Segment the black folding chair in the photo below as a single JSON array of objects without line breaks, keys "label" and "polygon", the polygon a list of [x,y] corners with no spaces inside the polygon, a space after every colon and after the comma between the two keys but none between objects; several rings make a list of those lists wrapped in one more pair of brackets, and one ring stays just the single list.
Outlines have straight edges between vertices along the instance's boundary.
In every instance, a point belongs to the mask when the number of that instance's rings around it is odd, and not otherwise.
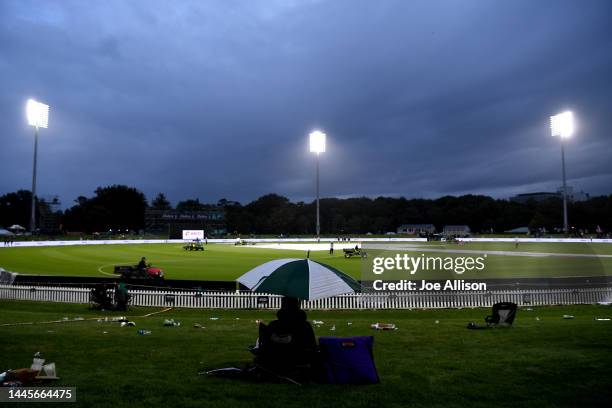
[{"label": "black folding chair", "polygon": [[504,327],[510,327],[513,323],[516,316],[517,308],[517,304],[510,302],[501,302],[493,305],[492,311],[492,315],[485,317],[485,321],[488,327],[495,327],[499,326]]}]

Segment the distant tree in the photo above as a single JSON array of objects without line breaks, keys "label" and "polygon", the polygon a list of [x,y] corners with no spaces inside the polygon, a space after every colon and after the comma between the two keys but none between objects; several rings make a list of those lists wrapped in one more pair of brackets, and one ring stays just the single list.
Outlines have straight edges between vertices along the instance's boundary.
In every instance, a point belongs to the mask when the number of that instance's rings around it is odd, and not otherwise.
[{"label": "distant tree", "polygon": [[[16,192],[8,193],[4,195],[0,196],[0,227],[8,227],[17,224],[29,229],[31,209],[31,192],[27,190],[19,190]],[[38,210],[37,212],[37,220],[38,218]]]},{"label": "distant tree", "polygon": [[[446,196],[435,199],[414,199],[383,197],[374,198],[358,197],[345,199],[325,198],[320,199],[321,229],[322,234],[343,234],[382,233],[395,230],[400,224],[434,224],[438,230],[449,224],[467,224],[473,232],[501,232],[519,227],[544,228],[549,231],[562,227],[562,201],[557,198],[539,202],[531,201],[520,203],[478,195]],[[266,194],[245,205],[225,198],[219,199],[216,204],[204,204],[197,199],[186,199],[177,204],[176,209],[182,211],[201,211],[209,209],[224,209],[227,232],[242,234],[315,234],[316,205],[314,201],[293,203],[286,197],[276,194]],[[63,223],[66,231],[105,231],[109,229],[141,229],[144,223],[145,196],[138,190],[124,186],[111,186],[97,189],[93,198],[79,196],[75,201],[75,205],[64,213]],[[606,233],[612,232],[612,195],[592,198],[582,202],[571,202],[568,209],[570,225],[578,229],[594,232],[598,225]],[[29,222],[30,191],[21,190],[0,196],[0,225],[5,227],[15,223],[27,226]],[[168,209],[172,207],[163,193],[159,193],[151,204],[151,208]]]},{"label": "distant tree", "polygon": [[224,207],[222,208],[228,207],[232,207],[241,206],[240,202],[228,200],[224,198],[222,198],[218,200],[217,205],[219,207]]},{"label": "distant tree", "polygon": [[82,231],[89,232],[113,230],[141,230],[144,226],[144,213],[147,206],[146,198],[143,193],[134,188],[122,185],[114,185],[106,187],[100,187],[95,190],[95,196],[89,199],[82,196],[77,198],[77,204],[65,212],[63,220],[65,230],[72,231]]},{"label": "distant tree", "polygon": [[199,211],[203,210],[204,206],[197,198],[195,199],[189,199],[182,201],[177,204],[176,209],[180,211]]},{"label": "distant tree", "polygon": [[171,203],[167,200],[166,196],[162,193],[158,193],[158,194],[155,198],[151,203],[151,207],[152,209],[161,210],[168,210],[172,209]]}]

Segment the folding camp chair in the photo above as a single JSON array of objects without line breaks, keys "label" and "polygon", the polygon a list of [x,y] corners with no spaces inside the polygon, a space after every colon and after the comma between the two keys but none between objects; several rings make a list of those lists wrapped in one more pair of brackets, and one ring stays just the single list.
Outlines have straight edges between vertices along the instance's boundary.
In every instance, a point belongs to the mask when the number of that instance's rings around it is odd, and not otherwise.
[{"label": "folding camp chair", "polygon": [[516,316],[517,308],[517,304],[510,302],[501,302],[493,305],[492,311],[492,315],[485,317],[485,321],[488,327],[506,326],[507,327],[511,326]]}]

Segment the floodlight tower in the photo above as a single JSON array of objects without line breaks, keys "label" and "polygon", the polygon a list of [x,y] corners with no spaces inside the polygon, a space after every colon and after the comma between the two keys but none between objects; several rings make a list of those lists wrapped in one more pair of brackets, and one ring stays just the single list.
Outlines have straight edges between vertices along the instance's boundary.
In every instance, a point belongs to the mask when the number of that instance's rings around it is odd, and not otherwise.
[{"label": "floodlight tower", "polygon": [[48,122],[49,106],[43,103],[30,99],[29,98],[26,108],[28,123],[35,128],[34,154],[33,165],[32,190],[31,205],[30,230],[33,235],[36,227],[35,203],[36,191],[37,156],[37,149],[39,128],[48,128]]},{"label": "floodlight tower", "polygon": [[550,117],[551,135],[554,136],[559,136],[561,144],[562,177],[563,211],[563,226],[565,234],[569,233],[567,209],[567,194],[566,179],[565,162],[564,143],[564,139],[571,137],[574,132],[574,121],[573,114],[570,110]]},{"label": "floodlight tower", "polygon": [[320,218],[319,195],[319,159],[320,153],[324,153],[326,149],[326,134],[318,130],[311,132],[309,136],[310,140],[310,152],[316,153],[316,231],[317,239],[320,239]]}]

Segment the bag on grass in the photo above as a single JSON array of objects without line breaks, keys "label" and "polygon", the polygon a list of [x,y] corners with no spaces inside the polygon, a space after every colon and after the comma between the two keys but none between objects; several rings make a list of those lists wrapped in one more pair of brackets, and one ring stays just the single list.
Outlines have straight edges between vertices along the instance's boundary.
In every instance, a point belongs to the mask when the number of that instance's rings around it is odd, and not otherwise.
[{"label": "bag on grass", "polygon": [[339,338],[333,337],[319,337],[319,343],[325,379],[328,383],[335,384],[376,384],[380,382],[373,357],[373,336],[362,336],[358,337]]}]

